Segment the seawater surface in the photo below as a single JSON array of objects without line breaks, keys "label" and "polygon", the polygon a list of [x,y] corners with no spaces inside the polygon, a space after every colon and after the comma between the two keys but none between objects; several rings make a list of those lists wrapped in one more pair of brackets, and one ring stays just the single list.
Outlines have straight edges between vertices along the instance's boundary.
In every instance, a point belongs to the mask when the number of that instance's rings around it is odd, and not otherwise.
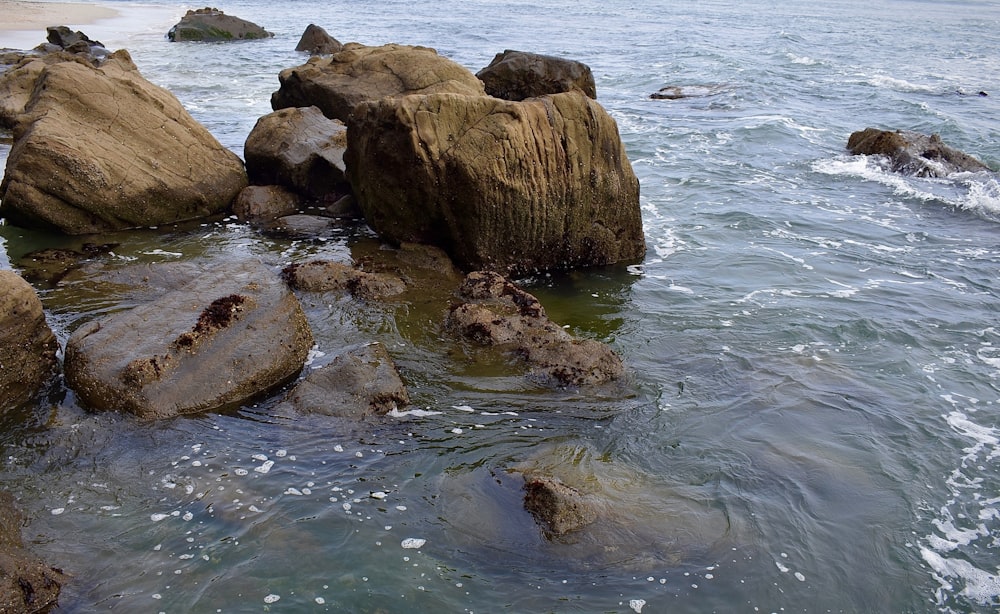
[{"label": "seawater surface", "polygon": [[[455,363],[419,306],[359,306],[340,296],[302,297],[318,338],[311,367],[322,365],[345,344],[378,337],[396,358],[419,411],[356,427],[277,414],[267,400],[230,415],[211,414],[154,424],[81,410],[71,391],[57,390],[39,406],[0,418],[0,486],[15,493],[32,519],[24,533],[42,554],[75,577],[63,592],[62,611],[184,611],[987,612],[1000,607],[1000,309],[1000,184],[989,173],[920,180],[889,174],[880,160],[846,154],[847,136],[868,126],[939,133],[944,141],[1000,169],[1000,4],[989,1],[785,2],[557,0],[551,2],[229,1],[216,6],[275,32],[271,40],[230,44],[170,44],[163,35],[192,5],[106,1],[123,15],[82,29],[111,48],[127,48],[146,78],[172,91],[222,143],[239,154],[257,118],[267,113],[279,71],[305,62],[293,49],[306,24],[317,23],[343,42],[425,44],[476,72],[506,48],[581,59],[594,70],[599,100],[615,118],[639,181],[648,255],[642,264],[521,280],[560,325],[611,344],[625,359],[630,373],[625,392],[612,396],[524,389],[504,376]],[[96,264],[111,268],[134,262],[257,257],[276,267],[316,255],[346,260],[372,237],[347,230],[319,243],[264,238],[234,220],[102,237],[119,245]],[[603,494],[613,510],[606,525],[565,542],[545,540],[521,506],[517,470],[538,466]],[[39,289],[60,340],[87,320],[128,305],[128,298],[65,283]],[[71,244],[62,238],[0,226],[0,266],[13,268],[32,249]],[[672,85],[695,95],[677,100],[651,100],[648,95]],[[0,46],[31,46],[23,34],[0,33]]]}]

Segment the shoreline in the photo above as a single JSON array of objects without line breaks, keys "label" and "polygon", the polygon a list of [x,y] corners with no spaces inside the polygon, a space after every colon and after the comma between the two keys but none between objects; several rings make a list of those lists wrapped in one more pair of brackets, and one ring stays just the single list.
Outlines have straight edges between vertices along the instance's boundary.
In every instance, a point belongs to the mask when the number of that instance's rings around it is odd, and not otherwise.
[{"label": "shoreline", "polygon": [[59,25],[74,26],[88,25],[101,20],[120,16],[120,11],[109,7],[90,3],[52,2],[40,0],[9,0],[4,3],[4,18],[0,25],[0,32],[22,32],[40,30],[44,31],[46,27]]}]

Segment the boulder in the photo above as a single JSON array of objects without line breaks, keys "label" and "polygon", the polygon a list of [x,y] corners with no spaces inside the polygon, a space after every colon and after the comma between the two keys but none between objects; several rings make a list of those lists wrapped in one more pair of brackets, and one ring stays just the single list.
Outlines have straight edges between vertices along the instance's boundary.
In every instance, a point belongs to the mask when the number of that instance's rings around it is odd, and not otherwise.
[{"label": "boulder", "polygon": [[251,40],[268,38],[274,35],[254,23],[232,16],[226,15],[218,9],[205,7],[201,9],[187,11],[183,18],[168,31],[167,38],[173,42],[187,41],[216,42],[239,40]]},{"label": "boulder", "polygon": [[321,27],[314,24],[309,24],[303,33],[295,49],[296,51],[307,52],[312,55],[327,55],[339,52],[343,49],[343,44],[329,34]]},{"label": "boulder", "polygon": [[298,412],[358,419],[370,416],[384,415],[390,411],[410,405],[409,396],[394,363],[383,345],[375,342],[349,348],[336,357],[332,362],[309,373],[289,394],[286,399]]},{"label": "boulder", "polygon": [[414,95],[359,104],[348,129],[347,175],[369,226],[391,243],[416,242],[440,246],[466,271],[481,268],[516,274],[640,260],[645,251],[639,202],[639,183],[628,160],[614,121],[597,102],[575,91],[516,102],[489,97],[452,94]]},{"label": "boulder", "polygon": [[33,92],[40,77],[50,65],[63,62],[72,61],[80,62],[93,66],[94,64],[85,58],[60,51],[41,55],[33,52],[15,52],[11,54],[9,67],[0,74],[0,128],[14,131],[21,120],[25,119],[25,109],[32,97]]},{"label": "boulder", "polygon": [[484,82],[486,93],[505,100],[518,101],[528,98],[577,90],[596,100],[596,86],[591,70],[587,65],[577,61],[551,56],[512,50],[507,50],[495,56],[489,65],[475,75]]},{"label": "boulder", "polygon": [[251,183],[262,185],[281,185],[307,197],[318,199],[346,191],[343,159],[346,146],[346,127],[343,122],[326,118],[318,107],[286,108],[260,117],[246,140],[244,153],[248,176]]},{"label": "boulder", "polygon": [[281,186],[273,185],[250,185],[243,189],[237,197],[233,205],[233,213],[242,221],[253,223],[267,222],[297,212],[300,204],[298,195]]},{"label": "boulder", "polygon": [[47,32],[47,42],[71,53],[82,54],[88,54],[94,58],[107,56],[110,53],[101,42],[92,40],[85,34],[81,31],[73,31],[69,28],[65,26],[51,26],[46,28]]},{"label": "boulder", "polygon": [[590,497],[550,476],[525,476],[524,491],[525,489],[524,506],[532,515],[548,536],[562,536],[591,524],[598,518],[598,506]]},{"label": "boulder", "polygon": [[492,347],[523,360],[529,365],[531,377],[545,384],[565,387],[606,384],[619,379],[625,374],[621,359],[606,345],[597,341],[575,338],[548,318],[543,307],[535,297],[496,273],[479,271],[468,274],[459,291],[460,298],[465,301],[453,308],[446,318],[446,328],[466,339],[484,347]]},{"label": "boulder", "polygon": [[41,66],[30,99],[18,124],[0,191],[0,214],[14,224],[55,229],[68,234],[96,233],[127,228],[153,226],[200,218],[225,211],[248,181],[241,159],[225,148],[186,112],[171,93],[144,80],[126,51],[116,51],[99,68],[80,61],[65,61]]},{"label": "boulder", "polygon": [[8,493],[0,491],[0,612],[7,614],[28,614],[48,611],[58,605],[58,598],[62,585],[68,578],[61,570],[47,565],[39,558],[25,549],[21,535],[21,528],[25,520],[24,516],[14,503],[13,499]]},{"label": "boulder", "polygon": [[65,352],[66,381],[83,404],[94,409],[129,412],[143,419],[157,419],[198,412],[224,410],[244,403],[290,381],[301,369],[314,341],[300,303],[275,273],[260,264],[247,262],[203,267],[196,263],[147,267],[141,278],[152,286],[164,288],[159,296],[128,311],[119,312],[80,326],[70,337]]},{"label": "boulder", "polygon": [[952,173],[990,171],[988,166],[969,155],[945,145],[937,134],[925,135],[911,131],[886,131],[874,128],[868,128],[851,134],[848,141],[848,149],[851,153],[886,157],[892,171],[919,177],[946,177]]},{"label": "boulder", "polygon": [[1,270],[0,275],[0,410],[12,407],[30,398],[54,373],[58,343],[46,322],[41,302],[32,287],[13,271]]},{"label": "boulder", "polygon": [[313,292],[346,291],[359,298],[370,299],[381,299],[400,294],[406,289],[406,285],[400,278],[383,273],[369,273],[338,262],[318,260],[299,265],[295,263],[285,268],[282,273],[289,285],[298,290]]},{"label": "boulder", "polygon": [[371,47],[349,42],[342,51],[325,58],[313,57],[304,65],[284,70],[279,75],[280,88],[272,94],[271,105],[274,110],[290,107],[317,106],[327,117],[347,122],[355,106],[362,102],[409,94],[456,93],[472,95],[484,95],[483,84],[467,69],[448,59],[438,55],[433,48],[392,44],[378,47]]}]

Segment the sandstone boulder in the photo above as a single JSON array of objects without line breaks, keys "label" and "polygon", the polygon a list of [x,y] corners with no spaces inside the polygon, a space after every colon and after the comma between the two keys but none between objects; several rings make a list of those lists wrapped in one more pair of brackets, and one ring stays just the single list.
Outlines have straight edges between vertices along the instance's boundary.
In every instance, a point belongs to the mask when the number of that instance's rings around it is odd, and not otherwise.
[{"label": "sandstone boulder", "polygon": [[274,110],[290,107],[318,106],[327,117],[347,122],[355,106],[361,102],[409,94],[426,94],[446,92],[473,95],[484,95],[483,84],[471,72],[454,62],[437,54],[434,49],[393,44],[377,47],[371,47],[349,42],[343,50],[327,58],[313,57],[307,64],[281,71],[279,78],[280,88],[272,94],[271,105]]},{"label": "sandstone boulder", "polygon": [[491,272],[472,272],[466,278],[458,294],[465,302],[454,307],[447,316],[446,328],[470,341],[482,346],[491,347],[524,360],[530,367],[530,376],[544,384],[560,386],[578,386],[607,384],[624,376],[623,362],[608,346],[597,341],[575,338],[548,318],[543,307],[536,298],[499,275]]},{"label": "sandstone boulder", "polygon": [[358,419],[370,416],[383,415],[395,409],[400,409],[410,404],[408,394],[394,363],[383,345],[375,342],[346,349],[329,364],[312,371],[290,392],[286,399],[298,412]]},{"label": "sandstone boulder", "polygon": [[272,37],[272,33],[268,32],[258,25],[243,19],[227,15],[215,8],[206,8],[187,11],[184,17],[167,32],[167,39],[173,42],[188,41],[213,42],[262,39]]},{"label": "sandstone boulder", "polygon": [[260,264],[246,263],[200,267],[196,262],[182,265],[149,267],[141,277],[152,285],[163,286],[163,294],[134,308],[84,324],[72,334],[67,344],[65,360],[66,380],[82,403],[94,409],[124,411],[148,420],[205,411],[224,410],[242,404],[291,380],[301,370],[312,344],[312,335],[299,302],[275,273]]},{"label": "sandstone boulder", "polygon": [[55,371],[58,342],[46,322],[41,302],[32,287],[13,271],[1,270],[0,275],[0,411],[29,399]]},{"label": "sandstone boulder", "polygon": [[346,161],[350,183],[369,225],[390,243],[417,242],[440,246],[465,270],[488,269],[514,274],[639,260],[646,252],[639,206],[639,184],[626,155],[615,122],[597,102],[575,91],[513,103],[492,97],[451,94],[416,95],[359,104],[349,125]]},{"label": "sandstone boulder", "polygon": [[286,108],[260,117],[246,140],[244,155],[250,183],[262,185],[281,185],[307,197],[318,199],[346,191],[343,159],[346,146],[346,127],[343,122],[326,118],[318,107],[314,107]]},{"label": "sandstone boulder", "polygon": [[298,210],[300,203],[298,195],[281,186],[273,185],[250,185],[243,189],[237,197],[233,205],[233,212],[239,219],[253,224],[267,222],[294,213]]},{"label": "sandstone boulder", "polygon": [[248,181],[241,159],[224,147],[186,112],[172,94],[142,78],[126,51],[117,51],[98,68],[73,60],[43,66],[19,126],[0,188],[0,214],[14,224],[55,229],[68,234],[84,234],[136,227],[154,226],[203,217],[225,211]]},{"label": "sandstone boulder", "polygon": [[953,173],[989,171],[989,167],[973,157],[969,155],[945,145],[937,134],[925,135],[911,131],[886,131],[874,128],[869,128],[851,134],[848,141],[848,149],[853,154],[885,156],[888,160],[892,171],[919,177],[945,177]]},{"label": "sandstone boulder", "polygon": [[327,55],[339,52],[343,49],[343,44],[329,34],[321,27],[314,24],[309,24],[303,33],[295,49],[297,51],[306,52],[312,55]]},{"label": "sandstone boulder", "polygon": [[528,98],[577,90],[596,100],[596,86],[591,70],[587,65],[577,61],[551,56],[512,50],[507,50],[495,56],[489,65],[475,75],[484,82],[486,94],[507,100],[518,101]]},{"label": "sandstone boulder", "polygon": [[402,293],[406,288],[405,283],[400,278],[383,273],[371,273],[359,270],[346,264],[335,262],[318,260],[299,265],[290,265],[283,270],[282,275],[293,288],[311,292],[346,291],[359,298],[370,299],[382,299]]},{"label": "sandstone boulder", "polygon": [[28,614],[46,612],[58,605],[58,597],[63,583],[67,580],[67,576],[60,570],[47,565],[40,559],[25,549],[21,534],[21,528],[24,523],[24,516],[14,503],[13,499],[8,493],[0,491],[0,612],[7,614]]}]

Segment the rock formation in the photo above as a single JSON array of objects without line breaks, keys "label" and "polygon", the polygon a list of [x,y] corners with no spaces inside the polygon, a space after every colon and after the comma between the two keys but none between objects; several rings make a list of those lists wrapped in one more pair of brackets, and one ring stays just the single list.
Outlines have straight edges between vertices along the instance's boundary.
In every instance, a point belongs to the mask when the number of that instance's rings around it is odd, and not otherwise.
[{"label": "rock formation", "polygon": [[281,71],[279,76],[280,88],[272,94],[271,105],[274,110],[290,107],[318,106],[327,117],[347,122],[355,106],[362,102],[393,96],[447,92],[474,95],[484,95],[483,84],[470,71],[450,60],[438,55],[434,49],[393,44],[377,47],[371,47],[349,42],[343,50],[327,58],[313,57],[307,64]]},{"label": "rock formation", "polygon": [[13,271],[0,270],[0,411],[29,399],[54,372],[58,342],[46,322],[41,303],[33,288]]},{"label": "rock formation", "polygon": [[321,27],[314,24],[309,24],[303,33],[295,49],[297,51],[306,52],[312,55],[327,55],[339,52],[343,49],[343,44],[329,34]]},{"label": "rock formation", "polygon": [[290,265],[283,270],[283,276],[293,288],[310,292],[347,291],[356,297],[368,299],[382,299],[399,294],[406,289],[405,283],[397,277],[382,273],[371,273],[359,270],[345,264],[327,261],[313,261],[299,265]]},{"label": "rock formation", "polygon": [[7,614],[30,614],[46,612],[57,605],[62,584],[68,579],[61,570],[47,565],[40,559],[25,549],[21,534],[21,528],[24,522],[24,516],[16,507],[12,498],[8,493],[0,491],[0,612]]},{"label": "rock formation", "polygon": [[241,159],[226,149],[185,111],[173,94],[144,80],[126,51],[116,51],[98,68],[80,60],[38,65],[33,90],[18,121],[0,192],[0,214],[14,224],[55,229],[68,234],[86,234],[126,228],[154,226],[203,217],[226,210],[247,181]]},{"label": "rock formation", "polygon": [[596,100],[596,87],[591,70],[588,66],[578,61],[520,51],[507,50],[495,56],[489,65],[475,75],[484,82],[486,93],[499,98],[516,101],[528,98],[577,90]]},{"label": "rock formation", "polygon": [[301,370],[313,340],[301,306],[277,275],[259,264],[247,263],[201,270],[195,262],[186,265],[150,267],[143,277],[150,284],[162,284],[164,292],[146,304],[84,324],[74,332],[67,343],[65,365],[67,385],[74,390],[82,403],[94,409],[125,411],[147,419],[231,408],[286,383]]},{"label": "rock formation", "polygon": [[848,149],[853,154],[859,154],[885,156],[888,160],[892,171],[919,177],[945,177],[956,172],[977,172],[991,170],[986,165],[969,155],[945,145],[936,133],[928,136],[912,131],[886,131],[874,128],[868,128],[851,134],[848,141]]},{"label": "rock formation", "polygon": [[515,102],[480,95],[434,94],[375,100],[358,105],[349,126],[346,160],[349,180],[369,225],[389,242],[421,242],[441,247],[465,270],[486,269],[518,274],[541,270],[600,265],[640,259],[646,253],[639,204],[639,183],[628,160],[614,121],[597,102],[575,91]]},{"label": "rock formation", "polygon": [[206,7],[202,9],[189,10],[182,19],[168,31],[167,38],[173,42],[187,41],[216,42],[239,40],[252,40],[272,37],[274,35],[254,23],[232,16],[226,15],[218,9]]}]

